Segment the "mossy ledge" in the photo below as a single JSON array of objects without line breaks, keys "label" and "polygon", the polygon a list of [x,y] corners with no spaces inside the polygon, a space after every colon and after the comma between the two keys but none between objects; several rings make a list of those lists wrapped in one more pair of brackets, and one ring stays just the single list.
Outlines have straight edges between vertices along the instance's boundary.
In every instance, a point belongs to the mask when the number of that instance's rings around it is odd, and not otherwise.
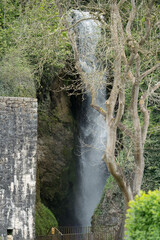
[{"label": "mossy ledge", "polygon": [[40,203],[39,203],[36,205],[35,220],[36,236],[45,235],[47,235],[51,228],[52,227],[57,227],[58,225],[58,223],[54,215],[44,204]]}]

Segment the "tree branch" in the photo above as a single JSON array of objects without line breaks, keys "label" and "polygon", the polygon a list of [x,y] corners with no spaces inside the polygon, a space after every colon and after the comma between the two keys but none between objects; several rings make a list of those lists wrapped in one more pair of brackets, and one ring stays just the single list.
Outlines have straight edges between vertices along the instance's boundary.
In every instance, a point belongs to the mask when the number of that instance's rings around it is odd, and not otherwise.
[{"label": "tree branch", "polygon": [[136,12],[135,0],[131,0],[132,8],[131,12],[130,13],[129,19],[126,27],[126,32],[129,39],[132,39],[131,28],[131,26],[134,20]]},{"label": "tree branch", "polygon": [[126,55],[124,50],[122,53],[123,60],[125,65],[125,69],[124,73],[125,71],[124,78],[126,78],[126,74],[127,74],[129,78],[132,82],[133,84],[135,82],[135,78],[132,73],[130,69],[130,65],[129,67],[128,62]]},{"label": "tree branch", "polygon": [[93,17],[89,17],[87,18],[83,18],[78,20],[73,24],[69,27],[65,29],[61,30],[61,32],[68,31],[75,27],[76,25],[83,21],[90,20],[96,20],[98,19]]},{"label": "tree branch", "polygon": [[119,97],[119,105],[115,120],[115,125],[117,126],[121,120],[122,116],[123,116],[124,110],[125,96],[124,91],[124,87],[123,85],[121,90],[120,88]]},{"label": "tree branch", "polygon": [[134,141],[134,137],[133,134],[128,127],[123,124],[124,123],[119,122],[118,127],[121,131],[125,133],[128,137],[130,137],[132,141]]},{"label": "tree branch", "polygon": [[160,66],[160,62],[157,63],[157,64],[150,69],[145,72],[142,74],[141,73],[140,80],[140,81],[145,77],[154,71]]},{"label": "tree branch", "polygon": [[97,20],[97,18],[91,17],[87,17],[89,18],[85,18],[77,20],[76,22],[67,28],[61,29],[61,31],[59,26],[54,32],[47,35],[45,36],[51,36],[58,32],[59,30],[59,34],[60,33],[64,32],[69,31],[73,28],[78,24],[83,21],[90,20]]},{"label": "tree branch", "polygon": [[91,103],[91,107],[95,109],[96,110],[106,118],[106,111],[101,107],[96,104],[96,92],[94,88],[92,87],[93,88],[90,87],[91,96],[92,102]]},{"label": "tree branch", "polygon": [[91,108],[92,107],[96,110],[106,118],[106,111],[101,107],[97,105],[93,104],[91,104]]},{"label": "tree branch", "polygon": [[140,80],[139,82],[140,68],[140,58],[138,54],[136,61],[136,75],[135,82],[132,87],[132,91],[131,106],[132,111],[133,115],[133,124],[135,121],[136,118],[138,121],[138,113],[137,109],[138,99],[139,90],[139,86]]},{"label": "tree branch", "polygon": [[154,93],[160,86],[160,81],[154,85],[150,90],[148,93],[147,97]]},{"label": "tree branch", "polygon": [[[108,123],[110,124],[113,118],[115,110],[118,94],[120,94],[119,87],[120,84],[121,86],[121,63],[122,55],[121,57],[122,52],[121,45],[119,42],[118,25],[118,17],[119,15],[116,3],[114,3],[112,4],[111,13],[111,33],[114,49],[115,53],[114,62],[114,78],[113,87],[111,91],[110,95],[106,102],[106,104]],[[120,115],[117,115],[117,119],[118,117]],[[114,123],[115,125],[115,122]]]},{"label": "tree branch", "polygon": [[146,105],[145,107],[145,102],[146,98],[147,98],[151,95],[159,88],[160,88],[160,82],[159,82],[153,86],[150,90],[145,92],[141,97],[140,101],[139,102],[139,106],[144,118],[144,122],[142,128],[142,140],[144,146],[144,144],[147,136],[147,132],[149,124],[149,110],[148,112]]},{"label": "tree branch", "polygon": [[139,43],[140,47],[141,46],[145,43],[146,40],[149,36],[151,27],[150,20],[151,12],[153,5],[153,4],[155,0],[151,0],[149,4],[148,5],[148,13],[146,15],[146,32],[144,38],[143,36]]},{"label": "tree branch", "polygon": [[144,122],[142,128],[142,135],[141,139],[142,137],[142,141],[143,147],[146,139],[147,133],[147,132],[149,124],[149,112],[146,107],[145,104],[143,96],[141,96],[141,98],[139,102],[139,106],[144,118]]},{"label": "tree branch", "polygon": [[125,198],[125,200],[127,203],[134,198],[133,197],[132,191],[130,185],[128,185],[123,172],[122,170],[115,161],[113,158],[110,162],[109,158],[105,157],[104,156],[104,160],[106,163],[109,171],[112,175],[116,181],[119,187],[123,193]]},{"label": "tree branch", "polygon": [[118,3],[118,7],[122,7],[120,6],[122,5],[128,0],[120,0]]}]

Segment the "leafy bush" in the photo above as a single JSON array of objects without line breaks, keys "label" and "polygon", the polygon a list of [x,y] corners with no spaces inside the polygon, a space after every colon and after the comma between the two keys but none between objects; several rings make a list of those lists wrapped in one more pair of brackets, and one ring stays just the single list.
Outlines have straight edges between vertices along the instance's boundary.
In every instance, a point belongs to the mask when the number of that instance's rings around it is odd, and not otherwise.
[{"label": "leafy bush", "polygon": [[50,227],[54,227],[58,226],[57,220],[56,219],[52,212],[46,207],[41,203],[38,203],[36,207],[35,224],[36,232],[36,236],[45,235],[47,235],[49,231],[52,228]]},{"label": "leafy bush", "polygon": [[126,225],[125,225],[127,230],[126,233],[126,238],[124,239],[131,240],[159,240],[160,238],[160,190],[157,190],[153,191],[149,191],[147,195],[146,193],[141,191],[140,196],[136,196],[134,201],[130,201],[130,209],[129,209],[127,214]]},{"label": "leafy bush", "polygon": [[3,96],[25,97],[35,97],[36,95],[36,91],[34,82],[33,77],[33,72],[31,67],[27,61],[25,57],[21,51],[17,49],[10,49],[10,50],[3,58],[0,63],[0,95]]}]

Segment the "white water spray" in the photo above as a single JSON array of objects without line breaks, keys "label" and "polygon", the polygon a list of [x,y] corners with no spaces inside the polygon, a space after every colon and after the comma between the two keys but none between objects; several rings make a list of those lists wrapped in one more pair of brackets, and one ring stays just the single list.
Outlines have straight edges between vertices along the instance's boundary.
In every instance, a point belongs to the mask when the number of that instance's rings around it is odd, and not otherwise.
[{"label": "white water spray", "polygon": [[[79,134],[80,134],[80,148],[78,172],[78,180],[76,192],[75,203],[75,214],[80,226],[89,226],[91,221],[91,217],[96,207],[100,200],[107,177],[107,169],[102,157],[104,153],[107,134],[106,130],[105,121],[103,117],[95,110],[91,108],[91,98],[89,92],[82,104],[82,105]],[[76,10],[72,10],[72,24],[78,21],[79,23],[75,26],[74,30],[75,42],[79,55],[79,60],[81,68],[85,77],[86,83],[92,85],[96,89],[103,84],[99,77],[101,74],[98,70],[97,60],[95,55],[98,42],[101,36],[101,27],[99,22],[91,19],[92,16],[87,12],[83,12]],[[106,95],[104,86],[103,89],[99,89],[97,95],[97,104],[103,108],[105,104]],[[88,20],[81,20],[86,19]]]}]

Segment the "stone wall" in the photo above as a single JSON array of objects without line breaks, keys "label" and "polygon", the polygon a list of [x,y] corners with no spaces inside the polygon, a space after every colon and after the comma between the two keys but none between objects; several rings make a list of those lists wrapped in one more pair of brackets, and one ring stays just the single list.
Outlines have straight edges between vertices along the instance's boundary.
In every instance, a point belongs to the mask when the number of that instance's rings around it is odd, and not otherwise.
[{"label": "stone wall", "polygon": [[36,158],[37,136],[37,99],[27,98],[0,97],[0,240],[12,239],[17,240],[33,240],[35,235],[34,225],[36,185]]}]

